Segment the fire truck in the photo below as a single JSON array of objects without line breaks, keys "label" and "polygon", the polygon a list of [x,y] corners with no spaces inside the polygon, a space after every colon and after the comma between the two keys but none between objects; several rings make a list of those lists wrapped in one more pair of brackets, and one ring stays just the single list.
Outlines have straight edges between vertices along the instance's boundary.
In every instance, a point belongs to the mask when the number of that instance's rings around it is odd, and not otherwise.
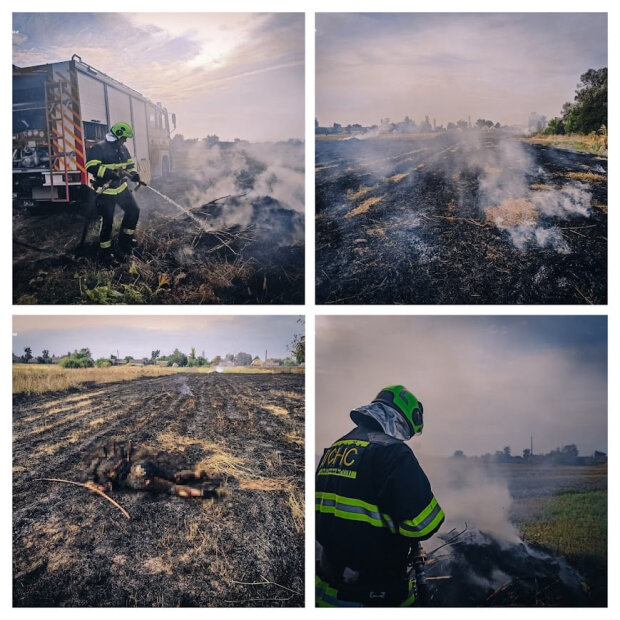
[{"label": "fire truck", "polygon": [[[128,122],[134,130],[134,137],[126,142],[143,180],[149,183],[151,179],[169,174],[171,170],[169,117],[166,108],[159,103],[154,103],[136,91],[84,62],[75,53],[70,61],[27,67],[13,67],[13,198],[18,206],[32,207],[42,203],[79,203],[85,187],[89,182],[85,167],[87,150],[95,143],[103,139],[109,128],[118,121]],[[173,132],[176,127],[175,115],[171,114]]]}]

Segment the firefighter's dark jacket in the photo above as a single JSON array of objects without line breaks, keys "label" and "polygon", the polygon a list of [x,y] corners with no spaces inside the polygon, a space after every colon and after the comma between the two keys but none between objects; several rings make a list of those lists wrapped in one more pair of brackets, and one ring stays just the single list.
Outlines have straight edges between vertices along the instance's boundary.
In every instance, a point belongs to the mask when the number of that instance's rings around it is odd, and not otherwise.
[{"label": "firefighter's dark jacket", "polygon": [[317,470],[316,483],[316,537],[337,575],[346,567],[359,572],[364,582],[398,580],[405,576],[408,550],[411,544],[428,538],[437,532],[444,520],[444,514],[433,494],[429,481],[411,450],[405,443],[369,426],[359,426],[326,449]]},{"label": "firefighter's dark jacket", "polygon": [[115,142],[110,142],[106,140],[102,140],[89,149],[87,156],[86,169],[94,178],[94,184],[96,189],[110,182],[107,188],[103,190],[103,194],[119,194],[127,188],[127,183],[124,178],[116,179],[114,173],[122,169],[128,172],[136,172],[135,162],[131,157],[129,152],[125,145],[120,145]]}]

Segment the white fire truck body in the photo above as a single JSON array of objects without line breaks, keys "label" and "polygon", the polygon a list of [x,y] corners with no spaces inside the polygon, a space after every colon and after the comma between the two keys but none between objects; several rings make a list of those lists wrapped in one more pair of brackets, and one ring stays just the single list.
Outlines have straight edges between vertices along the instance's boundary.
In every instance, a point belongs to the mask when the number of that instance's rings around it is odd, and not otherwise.
[{"label": "white fire truck body", "polygon": [[[75,54],[70,61],[13,69],[13,197],[23,205],[32,206],[39,202],[76,202],[80,200],[80,191],[89,183],[85,167],[88,148],[104,137],[110,126],[119,121],[128,122],[134,130],[134,138],[128,140],[127,145],[136,163],[141,176],[148,183],[153,178],[166,175],[171,171],[169,118],[166,108],[149,100],[136,91],[81,61]],[[175,125],[175,114],[171,118]]]}]

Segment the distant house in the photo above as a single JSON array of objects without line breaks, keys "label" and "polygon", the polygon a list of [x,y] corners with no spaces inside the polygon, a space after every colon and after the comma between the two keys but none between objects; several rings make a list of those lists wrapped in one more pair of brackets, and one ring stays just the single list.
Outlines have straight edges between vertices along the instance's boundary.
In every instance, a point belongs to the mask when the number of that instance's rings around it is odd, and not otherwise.
[{"label": "distant house", "polygon": [[128,360],[127,361],[127,365],[136,366],[142,366],[144,365],[144,361],[143,360],[139,360],[132,358]]},{"label": "distant house", "polygon": [[166,360],[159,360],[155,362],[155,365],[164,367],[168,366],[168,361]]}]

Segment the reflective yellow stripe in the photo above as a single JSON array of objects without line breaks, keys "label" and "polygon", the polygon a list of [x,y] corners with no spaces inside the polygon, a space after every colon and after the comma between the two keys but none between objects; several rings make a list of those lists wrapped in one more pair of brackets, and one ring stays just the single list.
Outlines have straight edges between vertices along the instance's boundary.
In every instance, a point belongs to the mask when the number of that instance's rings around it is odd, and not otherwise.
[{"label": "reflective yellow stripe", "polygon": [[135,231],[134,229],[129,229],[123,228],[121,232],[127,235],[132,235],[136,232]]},{"label": "reflective yellow stripe", "polygon": [[124,191],[127,187],[127,183],[125,182],[117,188],[109,188],[103,191],[104,194],[112,195],[116,195],[119,194]]},{"label": "reflective yellow stripe", "polygon": [[100,242],[100,248],[102,249],[106,249],[111,247],[112,243],[112,241],[110,240],[108,241]]},{"label": "reflective yellow stripe", "polygon": [[99,164],[101,164],[101,160],[88,160],[90,161],[86,162],[85,166],[87,169],[92,166]]},{"label": "reflective yellow stripe", "polygon": [[104,176],[105,174],[105,169],[106,171],[105,165],[100,165],[98,169],[97,174],[96,176],[100,178]]}]

